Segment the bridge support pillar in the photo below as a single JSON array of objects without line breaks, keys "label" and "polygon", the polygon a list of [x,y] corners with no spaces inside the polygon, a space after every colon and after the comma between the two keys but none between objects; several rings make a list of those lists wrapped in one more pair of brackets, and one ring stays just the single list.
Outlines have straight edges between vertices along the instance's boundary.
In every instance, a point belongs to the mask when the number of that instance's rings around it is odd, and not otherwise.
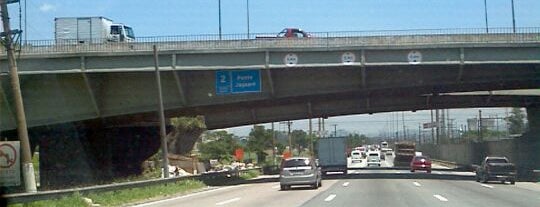
[{"label": "bridge support pillar", "polygon": [[526,112],[527,110],[527,117],[529,126],[527,131],[520,137],[515,150],[516,154],[518,155],[515,161],[517,165],[518,169],[518,173],[519,177],[530,180],[534,178],[533,170],[537,170],[540,169],[540,153],[537,152],[540,150],[540,106],[528,106]]}]

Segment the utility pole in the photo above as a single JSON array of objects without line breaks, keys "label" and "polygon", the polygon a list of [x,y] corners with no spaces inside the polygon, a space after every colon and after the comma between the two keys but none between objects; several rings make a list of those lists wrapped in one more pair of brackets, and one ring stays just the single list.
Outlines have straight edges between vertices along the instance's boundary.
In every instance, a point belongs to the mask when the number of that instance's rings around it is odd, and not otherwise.
[{"label": "utility pole", "polygon": [[4,42],[7,53],[11,82],[12,91],[14,98],[16,111],[17,129],[18,135],[21,145],[22,157],[21,155],[22,167],[22,171],[26,192],[31,193],[37,192],[36,184],[29,139],[28,135],[26,119],[22,95],[20,87],[17,64],[13,48],[13,39],[12,34],[20,34],[19,30],[12,31],[10,27],[9,15],[6,0],[0,0],[1,17],[3,24],[3,28],[5,36],[4,38]]},{"label": "utility pole", "polygon": [[322,128],[321,123],[321,119],[323,118],[320,117],[316,120],[318,120],[318,137],[320,140],[321,136],[321,126]]},{"label": "utility pole", "polygon": [[275,140],[275,135],[274,122],[271,123],[272,135],[272,152],[273,164],[275,167],[276,163],[276,157]]},{"label": "utility pole", "polygon": [[402,118],[402,122],[403,132],[403,136],[404,140],[407,140],[407,136],[405,124],[404,117],[404,113],[403,111],[401,112]]},{"label": "utility pole", "polygon": [[309,132],[310,148],[310,153],[313,158],[314,155],[314,146],[312,132],[312,119],[310,114],[309,121]]},{"label": "utility pole", "polygon": [[322,119],[322,125],[323,137],[325,138],[326,137],[325,122],[325,118],[324,117],[320,118]]},{"label": "utility pole", "polygon": [[439,128],[440,123],[439,116],[439,109],[436,109],[435,112],[436,128],[436,137],[435,144],[438,144],[439,142],[440,126]]},{"label": "utility pole", "polygon": [[496,121],[496,131],[498,140],[500,140],[499,125],[499,120],[498,115],[497,113],[495,117]]},{"label": "utility pole", "polygon": [[161,145],[163,164],[164,174],[164,178],[168,178],[169,177],[168,158],[168,150],[166,138],[165,118],[164,113],[163,100],[161,82],[160,74],[159,69],[159,63],[157,51],[157,46],[153,44],[153,54],[154,58],[155,70],[156,83],[158,91],[158,111],[160,123],[160,131]]},{"label": "utility pole", "polygon": [[446,134],[446,124],[445,113],[445,109],[441,109],[441,118],[439,120],[441,121],[441,125],[440,136],[441,140],[445,140],[447,135]]},{"label": "utility pole", "polygon": [[399,142],[399,116],[398,112],[393,113],[395,114],[396,120],[396,129],[395,127],[396,131],[396,138]]},{"label": "utility pole", "polygon": [[[434,128],[435,129],[433,125],[431,127],[431,137],[432,143],[434,143],[435,137],[435,132]],[[433,109],[430,110],[431,120],[431,124],[435,123],[434,122],[433,113]]]},{"label": "utility pole", "polygon": [[334,127],[334,137],[337,137],[337,124],[332,124]]},{"label": "utility pole", "polygon": [[483,132],[482,128],[483,128],[482,124],[483,126],[482,121],[482,112],[483,111],[479,110],[479,121],[478,119],[479,123],[478,121],[479,135],[479,141],[482,141],[483,139]]},{"label": "utility pole", "polygon": [[421,125],[419,122],[418,133],[418,140],[419,144],[422,144],[421,135]]},{"label": "utility pole", "polygon": [[292,156],[293,154],[292,138],[291,135],[291,127],[292,123],[291,121],[287,121],[288,131],[288,136],[289,146],[289,150],[291,154]]}]

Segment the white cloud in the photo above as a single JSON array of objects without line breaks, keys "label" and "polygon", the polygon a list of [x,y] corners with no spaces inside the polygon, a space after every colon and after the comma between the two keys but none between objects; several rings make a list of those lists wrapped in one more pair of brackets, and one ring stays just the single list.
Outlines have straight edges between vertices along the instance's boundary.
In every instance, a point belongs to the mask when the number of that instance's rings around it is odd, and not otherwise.
[{"label": "white cloud", "polygon": [[51,4],[45,3],[43,4],[39,7],[40,11],[45,12],[47,12],[56,10],[56,6],[55,6]]}]

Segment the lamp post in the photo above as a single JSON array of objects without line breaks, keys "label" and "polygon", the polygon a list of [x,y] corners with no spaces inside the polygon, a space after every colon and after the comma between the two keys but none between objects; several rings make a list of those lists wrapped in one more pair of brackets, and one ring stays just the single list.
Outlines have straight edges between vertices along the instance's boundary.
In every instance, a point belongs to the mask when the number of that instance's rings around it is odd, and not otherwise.
[{"label": "lamp post", "polygon": [[514,33],[516,33],[515,16],[514,7],[514,0],[511,0],[512,16],[513,32]]},{"label": "lamp post", "polygon": [[246,0],[246,5],[247,21],[247,39],[251,38],[250,37],[250,20],[249,5],[249,0]]},{"label": "lamp post", "polygon": [[223,39],[222,38],[222,34],[221,19],[221,0],[218,0],[218,13],[219,29],[219,40]]},{"label": "lamp post", "polygon": [[486,34],[487,33],[489,33],[488,24],[488,18],[487,14],[488,16],[487,9],[487,0],[484,0],[485,16]]}]

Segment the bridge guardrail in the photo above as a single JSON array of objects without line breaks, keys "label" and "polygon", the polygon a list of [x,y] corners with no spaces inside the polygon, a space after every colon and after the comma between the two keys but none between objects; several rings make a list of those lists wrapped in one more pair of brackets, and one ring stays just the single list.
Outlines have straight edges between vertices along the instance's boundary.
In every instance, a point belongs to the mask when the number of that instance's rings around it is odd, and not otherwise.
[{"label": "bridge guardrail", "polygon": [[[58,42],[54,40],[28,40],[15,45],[21,55],[67,53],[110,52],[152,51],[152,45],[157,45],[160,50],[198,50],[231,49],[276,48],[295,48],[320,47],[324,48],[335,47],[366,46],[390,46],[413,45],[440,44],[498,43],[540,43],[540,27],[527,27],[525,28],[517,28],[515,33],[512,28],[490,28],[489,34],[485,32],[485,28],[451,29],[392,30],[367,31],[319,32],[310,33],[314,36],[310,38],[256,38],[256,36],[270,34],[229,34],[219,35],[215,34],[199,35],[188,35],[145,37],[138,37],[135,42],[109,42],[95,38],[82,43],[78,40]],[[5,55],[5,51],[1,50],[0,55]]]},{"label": "bridge guardrail", "polygon": [[[113,191],[133,188],[149,186],[162,184],[175,182],[188,179],[196,179],[200,180],[208,178],[226,178],[230,172],[222,171],[224,172],[215,172],[197,175],[193,175],[177,177],[173,177],[164,179],[155,179],[149,180],[128,182],[122,183],[102,185],[69,189],[46,191],[42,191],[35,193],[22,193],[2,195],[1,194],[0,199],[7,200],[8,204],[19,203],[26,203],[43,200],[57,199],[62,197],[71,195],[76,192],[83,194],[96,193],[100,192]],[[245,172],[252,170],[256,170],[261,171],[261,167],[255,167],[257,168],[243,169],[238,171],[238,175]]]}]

